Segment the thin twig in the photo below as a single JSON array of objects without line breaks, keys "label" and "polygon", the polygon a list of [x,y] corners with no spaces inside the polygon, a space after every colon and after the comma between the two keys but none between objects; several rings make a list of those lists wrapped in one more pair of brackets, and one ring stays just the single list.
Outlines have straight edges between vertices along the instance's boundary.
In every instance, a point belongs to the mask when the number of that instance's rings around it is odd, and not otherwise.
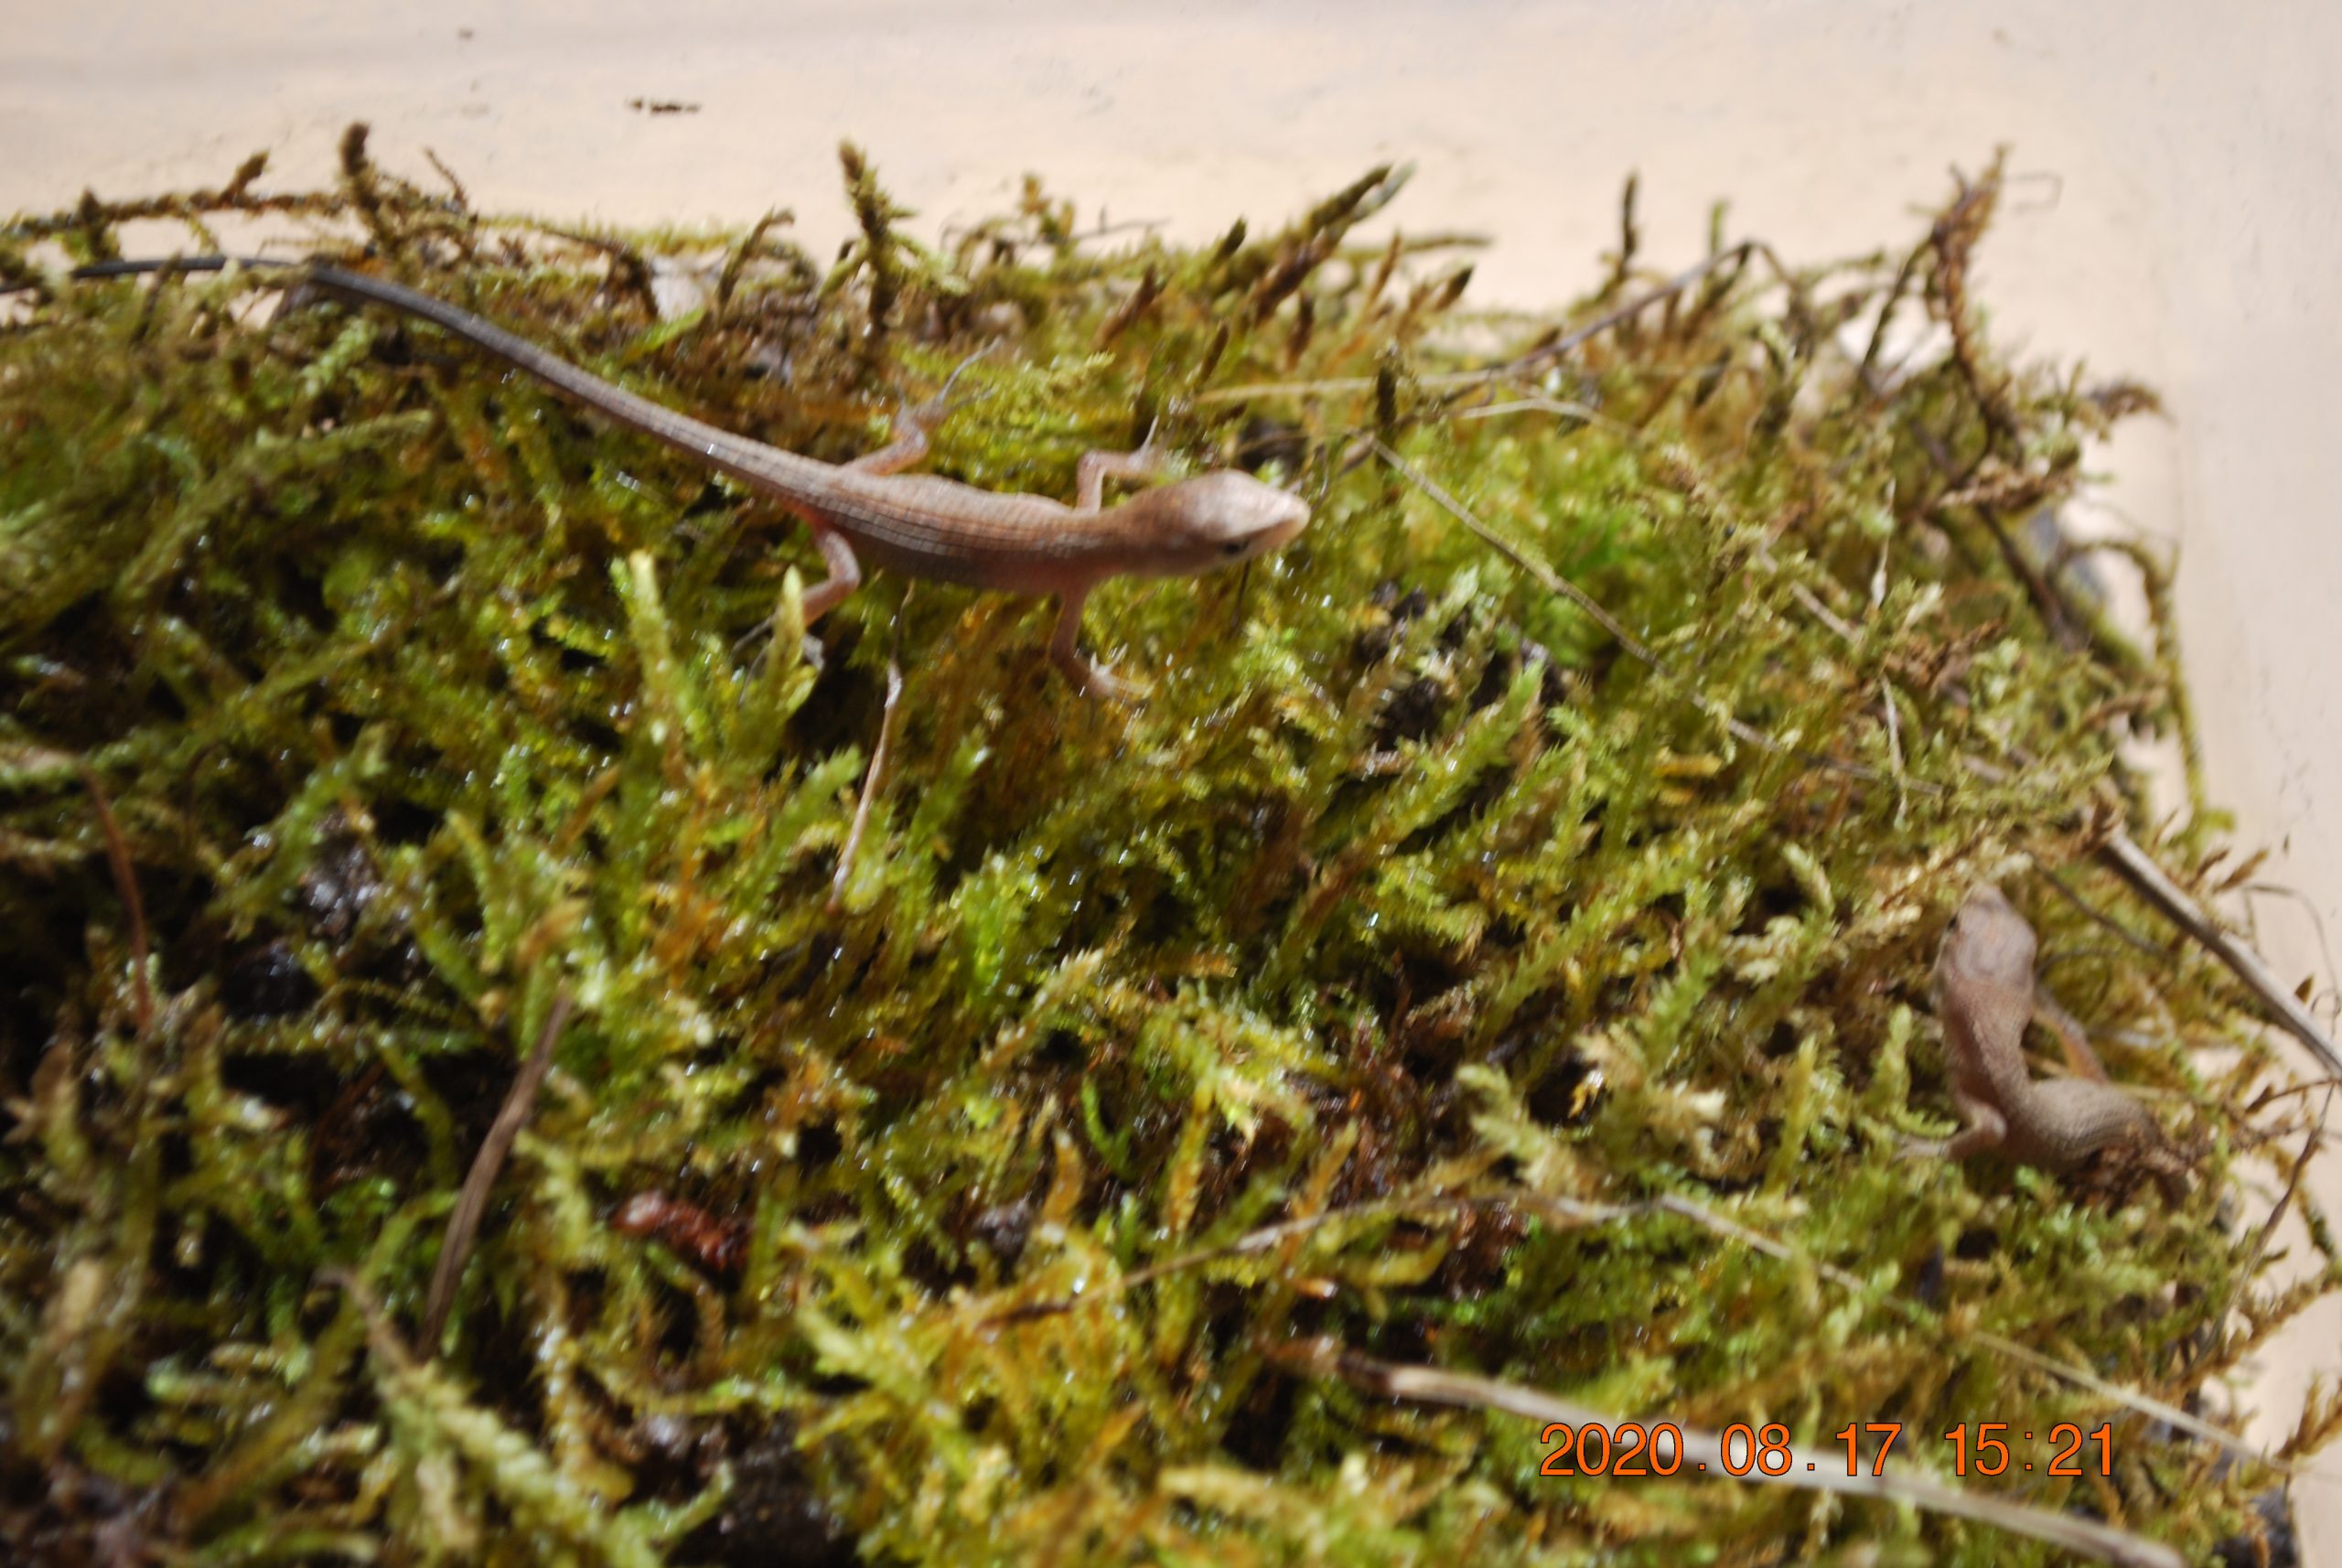
[{"label": "thin twig", "polygon": [[422,150],[425,158],[446,183],[450,188],[452,203],[459,210],[468,210],[470,205],[467,192],[463,181],[445,161],[432,148],[426,147]]},{"label": "thin twig", "polygon": [[2254,1234],[2249,1252],[2250,1264],[2236,1273],[2227,1300],[2218,1316],[2209,1321],[2226,1322],[2234,1311],[2249,1279],[2258,1273],[2278,1227],[2296,1199],[2308,1165],[2322,1143],[2334,1100],[2330,1091],[2325,1103],[2319,1107],[2315,1123],[2310,1127],[2298,1155],[2290,1165],[2283,1191]]},{"label": "thin twig", "polygon": [[2283,885],[2255,880],[2244,885],[2240,891],[2245,899],[2254,928],[2258,929],[2258,911],[2252,909],[2251,899],[2256,896],[2279,897],[2295,904],[2307,918],[2316,934],[2321,955],[2326,966],[2329,995],[2342,992],[2342,972],[2337,970],[2333,950],[2322,915],[2316,904],[2298,888]]},{"label": "thin twig", "polygon": [[1901,743],[1899,714],[1891,682],[1884,675],[1878,682],[1893,775],[1897,791],[1896,822],[1898,828],[1903,824],[1907,812],[1908,800],[1907,768]]},{"label": "thin twig", "polygon": [[[1861,638],[1856,628],[1835,612],[1806,584],[1792,579],[1789,585],[1792,597],[1829,630],[1850,647],[1860,647]],[[1770,554],[1768,547],[1760,546],[1760,551],[1768,564],[1779,570]]]},{"label": "thin twig", "polygon": [[[2174,580],[2168,564],[2138,540],[2111,537],[2104,539],[2064,542],[2058,553],[2070,558],[2091,553],[2114,553],[2128,561],[2139,576],[2154,639],[2154,665],[2162,679],[2169,713],[2177,733],[2183,778],[2192,813],[2200,820],[2212,811],[2205,772],[2201,734],[2189,685],[2181,676],[2182,659]],[[2053,560],[2052,579],[2058,575]]]},{"label": "thin twig", "polygon": [[1921,260],[1931,252],[1933,242],[1931,237],[1908,252],[1882,297],[1865,352],[1858,367],[1857,381],[1876,400],[1883,400],[1886,394],[1885,383],[1874,374],[1892,317],[1907,293]]},{"label": "thin twig", "polygon": [[127,913],[133,970],[134,994],[139,1036],[143,1039],[151,1036],[155,1010],[149,983],[149,937],[140,888],[135,877],[129,846],[97,775],[86,761],[76,758],[73,764],[93,802],[106,846],[112,875]]},{"label": "thin twig", "polygon": [[2065,1380],[2090,1392],[2188,1433],[2245,1462],[2263,1466],[2289,1478],[2306,1475],[2324,1479],[2332,1478],[2255,1450],[2241,1438],[2152,1395],[2107,1380],[2081,1366],[2054,1359],[2017,1340],[1985,1329],[1959,1331],[1967,1341]]},{"label": "thin twig", "polygon": [[[1879,1474],[1864,1474],[1836,1450],[1788,1448],[1787,1470],[1773,1476],[1757,1467],[1753,1440],[1743,1470],[1731,1466],[1720,1434],[1662,1420],[1648,1426],[1652,1466],[1673,1460],[1672,1476],[1686,1460],[1708,1476],[1730,1474],[1743,1480],[1900,1503],[1974,1520],[2114,1563],[2146,1568],[2184,1568],[2185,1559],[2170,1548],[2104,1524],[1977,1493],[1924,1475],[1898,1472],[1883,1453],[1874,1467]],[[1525,1385],[1373,1359],[1330,1339],[1290,1340],[1270,1353],[1270,1360],[1299,1375],[1336,1378],[1381,1397],[1434,1405],[1505,1412],[1543,1423],[1617,1428],[1621,1419]]]},{"label": "thin twig", "polygon": [[1611,275],[1601,293],[1606,296],[1624,287],[1630,275],[1635,258],[1639,250],[1640,232],[1637,219],[1637,206],[1639,178],[1638,172],[1630,172],[1625,183],[1620,204],[1620,246],[1613,261]]},{"label": "thin twig", "polygon": [[1674,1192],[1628,1204],[1571,1198],[1516,1188],[1489,1193],[1457,1193],[1392,1198],[1344,1206],[1259,1227],[1229,1242],[1180,1254],[1106,1280],[1080,1294],[1025,1303],[991,1314],[982,1321],[986,1327],[1025,1322],[1110,1305],[1141,1284],[1210,1263],[1259,1253],[1280,1242],[1352,1219],[1415,1218],[1487,1209],[1515,1209],[1561,1228],[1618,1222],[1661,1213],[1671,1214],[1753,1251],[1810,1270],[1855,1298],[1896,1311],[1922,1330],[2003,1355],[2128,1409],[2184,1431],[2246,1463],[2264,1466],[2289,1478],[2320,1473],[2271,1457],[2230,1433],[2154,1397],[1986,1330],[1951,1328],[1912,1300],[1880,1296],[1872,1283],[1852,1272]]},{"label": "thin twig", "polygon": [[1471,374],[1482,381],[1492,381],[1516,375],[1533,366],[1568,353],[1589,339],[1636,317],[1651,306],[1671,298],[1725,263],[1743,264],[1755,249],[1753,242],[1745,241],[1724,250],[1715,252],[1649,291],[1512,360]]},{"label": "thin twig", "polygon": [[847,886],[877,793],[883,785],[897,728],[903,681],[899,660],[899,642],[902,614],[908,607],[909,596],[908,592],[896,619],[896,647],[890,648],[886,673],[886,692],[883,705],[881,725],[845,842],[842,849],[825,910],[833,916],[843,911]]},{"label": "thin twig", "polygon": [[339,1265],[330,1265],[317,1270],[314,1279],[318,1285],[341,1291],[355,1304],[365,1326],[371,1349],[395,1375],[413,1371],[416,1366],[413,1356],[374,1294],[357,1271]]},{"label": "thin twig", "polygon": [[536,1043],[515,1077],[496,1118],[479,1147],[448,1221],[426,1299],[421,1342],[427,1348],[435,1347],[445,1325],[458,1279],[472,1250],[490,1189],[519,1133],[529,1120],[552,1058],[553,1047],[575,1004],[569,992],[558,991]]},{"label": "thin twig", "polygon": [[1372,451],[1429,498],[1547,590],[1570,601],[1614,639],[1630,655],[1657,672],[1671,673],[1667,665],[1587,592],[1497,533],[1450,493],[1418,469],[1378,437],[1372,441]]},{"label": "thin twig", "polygon": [[2245,1108],[2245,1117],[2249,1119],[2280,1101],[2325,1090],[2342,1089],[2342,1079],[2329,1078],[2318,1078],[2294,1082],[2280,1088],[2265,1088]]},{"label": "thin twig", "polygon": [[2276,1023],[2307,1047],[2328,1072],[2342,1077],[2342,1052],[2315,1015],[2277,979],[2256,951],[2225,931],[2138,845],[2118,829],[2099,844],[2095,854],[2105,865],[2186,934],[2218,958],[2261,1003]]},{"label": "thin twig", "polygon": [[[2274,1022],[2307,1047],[2330,1074],[2342,1078],[2342,1054],[2319,1021],[2274,975],[2255,950],[2221,929],[2137,843],[2117,827],[2099,843],[2094,853],[2100,863],[2186,934],[2217,956],[2261,1003]],[[1971,755],[1961,757],[1962,764],[1973,774],[1991,782],[2005,782],[2009,772],[2000,765]],[[2052,877],[2052,885],[2119,933],[2121,929]],[[2014,760],[2029,767],[2034,759],[2020,752]]]},{"label": "thin twig", "polygon": [[2047,885],[2082,912],[2085,916],[2125,943],[2150,959],[2162,961],[2165,952],[2154,943],[2133,932],[2078,892],[2052,869],[2036,862],[2036,865]]},{"label": "thin twig", "polygon": [[[2019,544],[1993,506],[1974,503],[1972,512],[1993,539],[2005,564],[2019,581],[2052,638],[2061,647],[2071,650],[2082,645],[2065,596]],[[1962,502],[1957,497],[1946,497],[1934,503],[1939,514]]]},{"label": "thin twig", "polygon": [[1628,439],[1639,439],[1642,434],[1637,427],[1602,414],[1590,405],[1570,400],[1534,396],[1460,410],[1456,417],[1461,420],[1489,418],[1530,412],[1544,413],[1573,419],[1607,430]]},{"label": "thin twig", "polygon": [[[1013,1305],[983,1320],[986,1326],[1023,1322],[1068,1314],[1081,1306],[1100,1305],[1151,1282],[1217,1262],[1256,1254],[1283,1240],[1310,1234],[1338,1221],[1378,1218],[1406,1219],[1425,1214],[1453,1214],[1494,1205],[1515,1206],[1520,1195],[1503,1194],[1486,1197],[1457,1194],[1413,1199],[1399,1198],[1340,1207],[1259,1227],[1228,1243],[1198,1249],[1134,1269],[1080,1295],[1051,1298]],[[1604,1205],[1602,1218],[1622,1218],[1639,1211]]]}]

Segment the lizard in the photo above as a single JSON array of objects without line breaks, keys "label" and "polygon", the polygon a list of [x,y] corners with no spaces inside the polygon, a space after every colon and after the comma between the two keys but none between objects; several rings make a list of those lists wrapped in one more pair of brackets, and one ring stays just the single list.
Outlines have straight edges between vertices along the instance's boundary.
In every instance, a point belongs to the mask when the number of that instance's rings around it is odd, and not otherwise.
[{"label": "lizard", "polygon": [[2057,1027],[2069,1062],[2082,1077],[2036,1081],[2020,1049],[2024,1030],[2038,1008],[2055,1022],[2064,1014],[2036,1000],[2036,931],[1996,886],[1984,882],[1970,891],[1947,928],[1934,972],[1952,1097],[1966,1127],[1950,1139],[1916,1143],[1911,1152],[1958,1159],[1995,1148],[2017,1161],[2063,1173],[2074,1170],[2102,1150],[2118,1148],[2156,1174],[2168,1190],[2180,1164],[2145,1108],[2111,1083],[2079,1027]]},{"label": "lizard", "polygon": [[735,434],[632,392],[444,299],[388,280],[320,263],[196,255],[183,259],[102,263],[76,270],[76,278],[223,270],[231,264],[288,269],[309,289],[349,301],[384,306],[434,325],[625,428],[649,436],[768,498],[807,523],[829,575],[804,592],[802,618],[809,627],[854,591],[863,579],[863,561],[917,578],[1058,599],[1049,656],[1079,692],[1127,702],[1130,685],[1080,651],[1084,601],[1100,584],[1113,577],[1195,575],[1250,561],[1293,540],[1310,521],[1307,503],[1287,491],[1240,470],[1213,470],[1145,489],[1110,508],[1102,504],[1106,481],[1152,478],[1161,464],[1150,445],[1133,452],[1090,452],[1079,460],[1073,505],[1041,495],[988,490],[939,477],[901,473],[926,456],[935,405],[910,412],[889,445],[837,466]]}]

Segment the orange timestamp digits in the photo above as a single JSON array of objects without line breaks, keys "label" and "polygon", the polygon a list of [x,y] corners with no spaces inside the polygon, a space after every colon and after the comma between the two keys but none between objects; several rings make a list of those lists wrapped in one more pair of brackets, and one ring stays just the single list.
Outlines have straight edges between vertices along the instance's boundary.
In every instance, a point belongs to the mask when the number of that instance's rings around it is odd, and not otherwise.
[{"label": "orange timestamp digits", "polygon": [[[1633,1477],[1674,1475],[1682,1464],[1681,1430],[1671,1423],[1647,1428],[1634,1422],[1610,1427],[1595,1423],[1552,1423],[1543,1427],[1539,1444],[1554,1445],[1539,1469],[1546,1477],[1597,1476]],[[1662,1451],[1661,1437],[1669,1439]]]},{"label": "orange timestamp digits", "polygon": [[[1672,1477],[1684,1469],[1685,1444],[1681,1429],[1671,1422],[1654,1424],[1554,1422],[1544,1425],[1538,1441],[1545,1452],[1539,1473],[1547,1477]],[[1955,1426],[1941,1435],[1951,1445],[1954,1474],[2000,1477],[2014,1468],[2061,1477],[2083,1477],[2094,1444],[2099,1475],[2111,1476],[2111,1423],[2086,1433],[2076,1423],[2055,1423],[2045,1434],[2052,1451],[2044,1464],[2013,1458],[2008,1439],[2011,1423],[1990,1422]],[[1794,1469],[1812,1473],[1830,1464],[1817,1449],[1799,1453],[1785,1424],[1771,1423],[1757,1426],[1736,1423],[1703,1444],[1694,1471],[1719,1473],[1735,1477],[1780,1477]],[[1846,1477],[1883,1477],[1887,1457],[1903,1431],[1901,1422],[1851,1423],[1832,1434],[1844,1446]],[[2036,1434],[2025,1428],[2018,1435],[2029,1444]]]},{"label": "orange timestamp digits", "polygon": [[[1539,1443],[1551,1448],[1539,1470],[1545,1477],[1606,1476],[1624,1477],[1677,1475],[1683,1464],[1684,1444],[1681,1430],[1671,1422],[1653,1425],[1551,1423],[1542,1429]],[[1756,1474],[1777,1477],[1789,1471],[1795,1455],[1787,1426],[1771,1423],[1758,1429],[1736,1423],[1722,1434],[1722,1471],[1735,1477]],[[1694,1468],[1704,1473],[1709,1466],[1701,1461]]]},{"label": "orange timestamp digits", "polygon": [[[2102,1477],[2111,1476],[2111,1427],[2109,1422],[2085,1434],[2076,1423],[2059,1423],[2048,1427],[2047,1436],[2053,1451],[2042,1472],[2051,1477],[2078,1477],[2086,1475],[2087,1444],[2097,1444],[2097,1472]],[[2005,1437],[2011,1423],[1989,1421],[1973,1425],[1973,1474],[1991,1477],[2005,1474],[2011,1466],[2011,1453]],[[1958,1477],[1971,1475],[1971,1427],[1964,1423],[1943,1433],[1943,1439],[1953,1445],[1953,1471]],[[2035,1435],[2031,1430],[2024,1430],[2021,1437],[2030,1441]],[[2021,1468],[2030,1472],[2036,1467],[2028,1461]]]}]

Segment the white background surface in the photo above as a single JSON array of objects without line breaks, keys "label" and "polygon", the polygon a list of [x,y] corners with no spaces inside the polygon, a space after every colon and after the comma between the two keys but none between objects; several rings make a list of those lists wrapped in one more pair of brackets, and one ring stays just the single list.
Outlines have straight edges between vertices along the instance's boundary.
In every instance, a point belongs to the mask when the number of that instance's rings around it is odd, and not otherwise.
[{"label": "white background surface", "polygon": [[[1799,261],[1910,241],[1954,162],[1973,171],[2007,141],[2014,170],[2051,176],[2013,191],[1980,268],[1996,336],[2160,387],[2170,420],[2133,423],[2099,466],[2120,472],[2104,495],[2121,521],[2181,553],[2180,617],[2218,800],[2237,811],[2242,839],[2282,847],[2266,877],[2291,885],[2342,935],[2342,745],[2328,650],[2342,603],[2342,6],[2303,1],[1894,5],[1880,0],[1399,5],[805,4],[799,0],[338,4],[217,0],[201,7],[14,2],[0,34],[0,212],[221,180],[250,150],[274,152],[273,184],[322,183],[344,124],[367,118],[381,161],[421,177],[427,145],[464,177],[477,205],[620,222],[749,219],[790,205],[818,255],[845,231],[833,147],[842,135],[861,142],[922,233],[1001,207],[1026,169],[1116,218],[1164,218],[1180,239],[1275,221],[1380,160],[1413,159],[1419,175],[1392,213],[1408,230],[1475,229],[1499,240],[1472,286],[1481,302],[1553,306],[1595,283],[1625,175],[1641,171],[1647,260],[1696,256],[1712,198],[1732,198],[1732,233],[1760,235]],[[2342,1310],[2327,1309],[2273,1358],[2256,1437],[2290,1428],[2304,1369],[2342,1367]],[[2258,899],[2259,939],[2284,979],[2331,974],[2304,906]],[[2342,1561],[2342,1483],[2297,1487],[2315,1561]],[[638,97],[697,103],[692,114],[649,116],[627,106]]]}]

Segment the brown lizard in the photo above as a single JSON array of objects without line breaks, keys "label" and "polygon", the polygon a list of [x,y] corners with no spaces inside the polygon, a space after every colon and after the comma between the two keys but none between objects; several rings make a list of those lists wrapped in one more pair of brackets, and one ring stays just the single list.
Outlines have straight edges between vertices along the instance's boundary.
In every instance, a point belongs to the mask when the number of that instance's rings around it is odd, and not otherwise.
[{"label": "brown lizard", "polygon": [[[1952,1098],[1967,1127],[1949,1140],[1927,1141],[1913,1151],[1958,1158],[1996,1148],[2016,1161],[2062,1173],[2112,1147],[2156,1173],[2167,1189],[2180,1165],[2153,1118],[2138,1102],[2112,1085],[2078,1027],[2057,1026],[2068,1060],[2082,1077],[2036,1081],[2020,1049],[2024,1030],[2036,1011],[2036,932],[1996,886],[1983,883],[1971,890],[1945,932],[1935,973]],[[2064,1015],[2043,1008],[2053,1023]]]},{"label": "brown lizard", "polygon": [[912,576],[1015,593],[1056,596],[1060,605],[1050,656],[1080,691],[1114,698],[1128,696],[1125,684],[1079,650],[1083,602],[1099,584],[1112,577],[1191,575],[1238,564],[1290,542],[1308,522],[1309,508],[1300,498],[1243,472],[1215,470],[1144,490],[1110,509],[1102,504],[1106,480],[1150,478],[1158,464],[1152,452],[1087,454],[1077,467],[1077,502],[1070,507],[1045,496],[984,490],[938,477],[901,474],[927,454],[926,413],[914,412],[892,444],[844,465],[833,465],[709,425],[609,382],[456,306],[387,280],[326,265],[200,255],[167,261],[106,262],[76,270],[77,278],[222,269],[231,264],[288,268],[309,288],[357,302],[386,306],[431,323],[622,425],[648,435],[772,499],[808,524],[830,574],[803,596],[803,617],[809,625],[853,592],[861,581],[861,559]]}]

